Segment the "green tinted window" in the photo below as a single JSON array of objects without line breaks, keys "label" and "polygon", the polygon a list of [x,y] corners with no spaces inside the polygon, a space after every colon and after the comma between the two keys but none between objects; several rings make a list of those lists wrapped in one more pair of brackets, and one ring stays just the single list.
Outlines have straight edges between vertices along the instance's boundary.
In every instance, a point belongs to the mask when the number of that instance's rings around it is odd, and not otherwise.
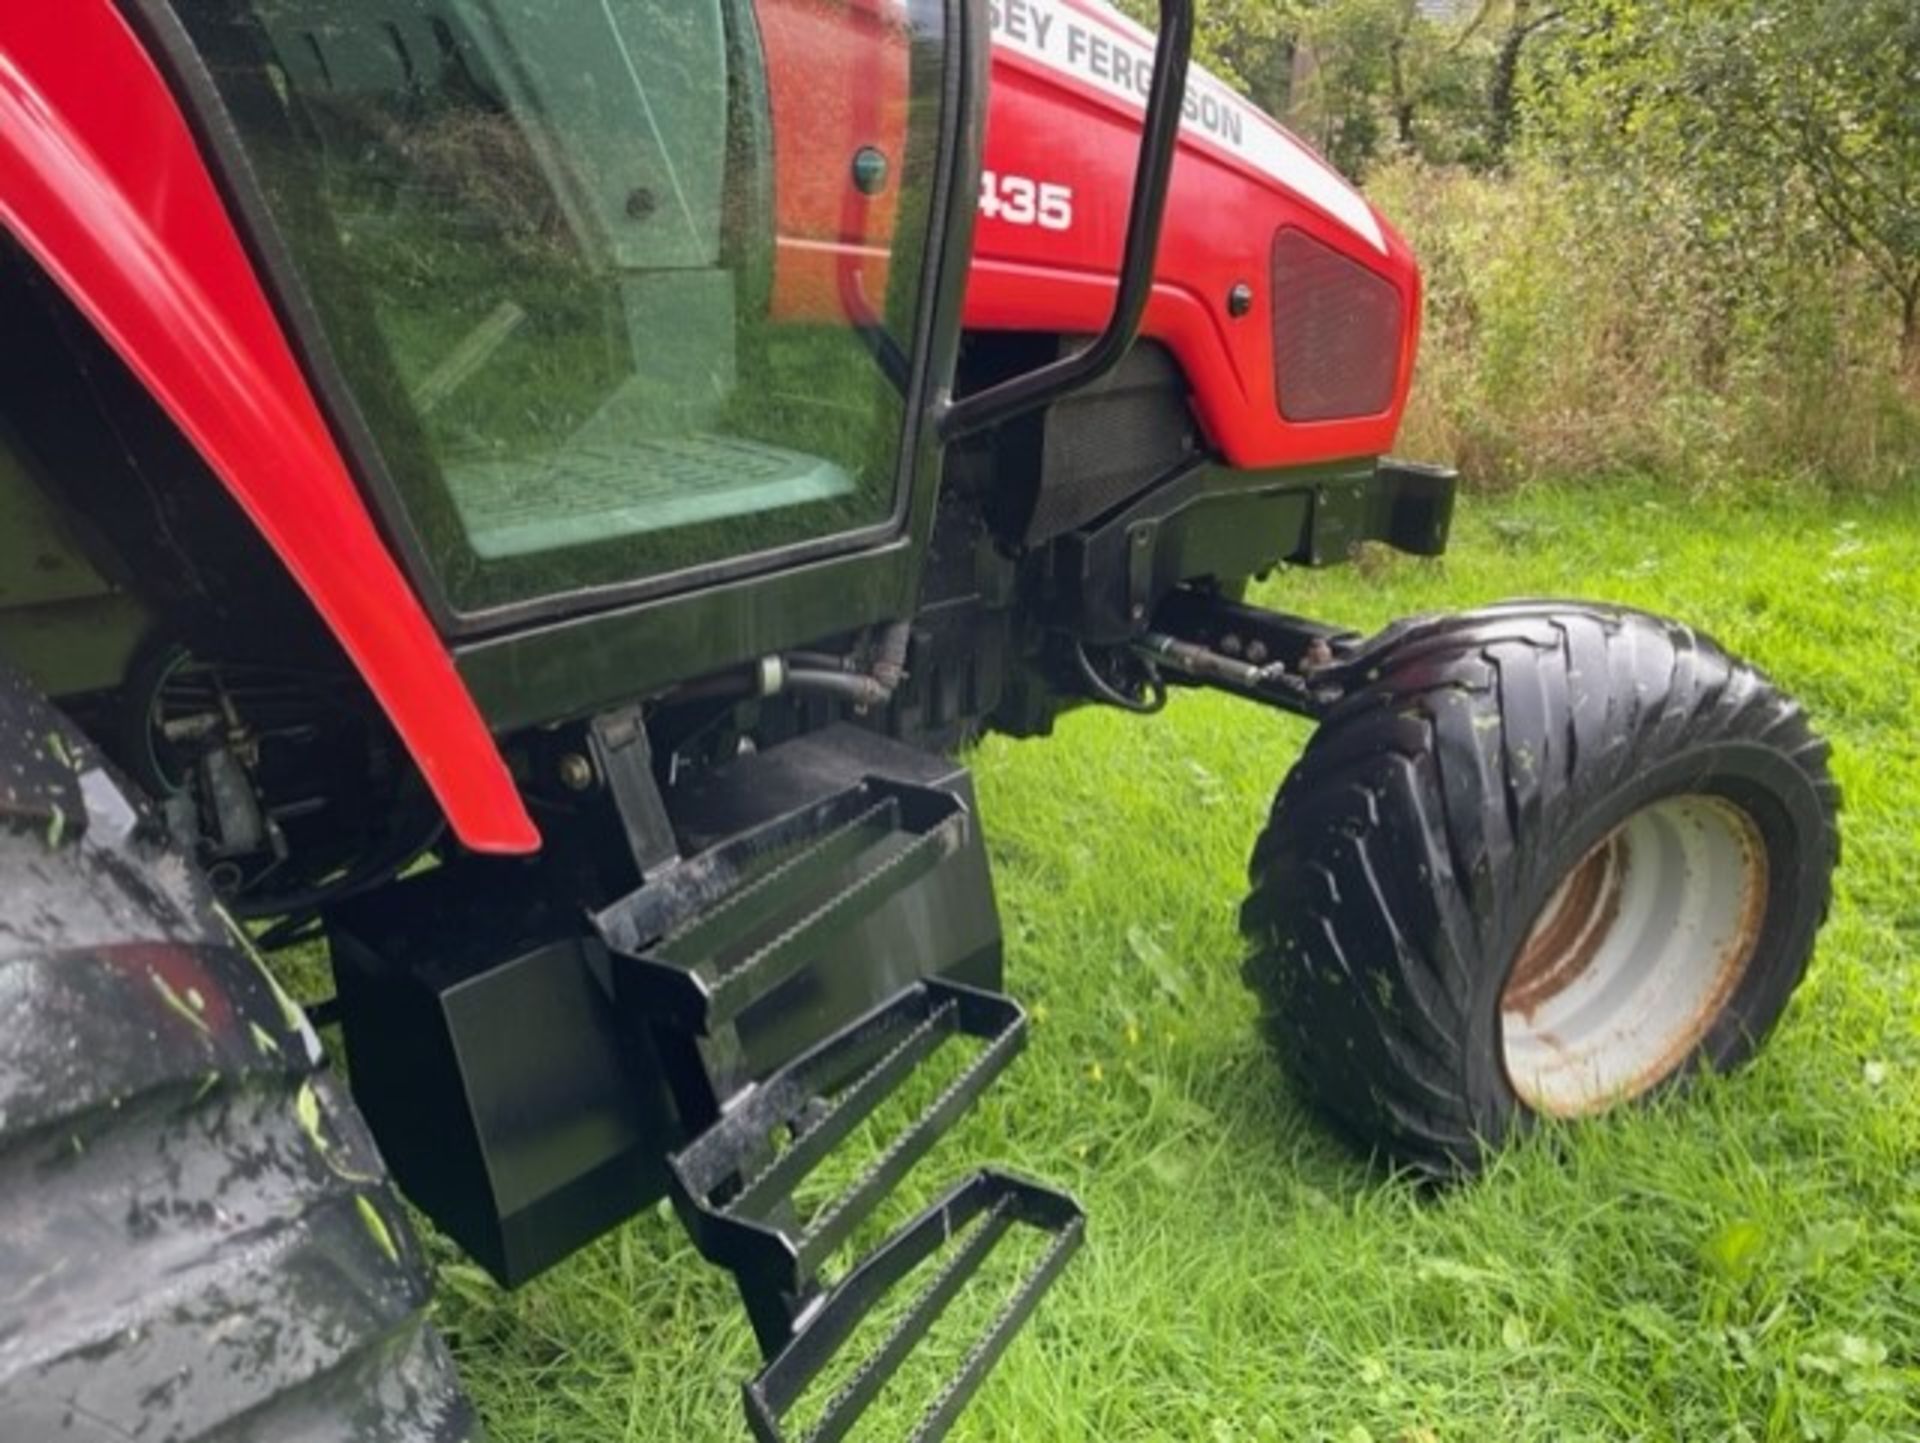
[{"label": "green tinted window", "polygon": [[[232,116],[298,286],[421,549],[456,610],[468,611],[672,573],[883,523],[893,512],[903,414],[899,377],[877,361],[912,331],[937,115],[938,23],[899,0],[295,0],[181,0],[179,10]],[[823,84],[846,102],[800,104]]]}]

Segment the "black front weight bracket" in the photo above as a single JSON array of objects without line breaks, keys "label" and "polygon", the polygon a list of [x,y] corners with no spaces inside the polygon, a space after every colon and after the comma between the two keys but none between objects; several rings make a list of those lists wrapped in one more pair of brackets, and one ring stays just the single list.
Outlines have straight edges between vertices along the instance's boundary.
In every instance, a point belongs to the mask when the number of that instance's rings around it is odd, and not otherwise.
[{"label": "black front weight bracket", "polygon": [[1263,574],[1279,563],[1315,567],[1345,562],[1362,543],[1379,543],[1410,555],[1439,556],[1448,543],[1457,476],[1445,468],[1381,459],[1263,472],[1228,469],[1207,461],[1189,463],[1121,508],[1058,539],[1051,565],[1050,618],[1055,626],[1092,647],[1135,642],[1176,589],[1199,578],[1229,579]]}]

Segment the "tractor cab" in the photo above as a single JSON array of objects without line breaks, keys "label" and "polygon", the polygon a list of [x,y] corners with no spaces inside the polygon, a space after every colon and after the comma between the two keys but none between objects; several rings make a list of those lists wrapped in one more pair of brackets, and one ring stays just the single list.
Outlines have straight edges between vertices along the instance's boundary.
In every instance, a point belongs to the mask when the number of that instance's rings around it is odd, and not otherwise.
[{"label": "tractor cab", "polygon": [[747,570],[794,549],[819,550],[888,527],[901,506],[906,360],[923,293],[929,188],[942,135],[943,7],[890,0],[560,4],[537,0],[261,0],[256,5],[180,6],[179,19],[230,120],[229,156],[257,185],[255,240],[273,257],[302,339],[338,410],[364,438],[360,476],[429,593],[459,618]]}]

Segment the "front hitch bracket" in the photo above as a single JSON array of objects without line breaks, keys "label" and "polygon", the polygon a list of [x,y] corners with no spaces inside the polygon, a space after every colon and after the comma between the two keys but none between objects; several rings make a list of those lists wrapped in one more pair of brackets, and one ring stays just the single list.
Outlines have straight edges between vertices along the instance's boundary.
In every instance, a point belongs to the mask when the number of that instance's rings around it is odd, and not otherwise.
[{"label": "front hitch bracket", "polygon": [[1359,634],[1307,618],[1246,605],[1212,592],[1182,589],[1169,596],[1156,611],[1150,628],[1132,648],[1169,684],[1211,687],[1318,721],[1344,694],[1330,670],[1360,639]]}]

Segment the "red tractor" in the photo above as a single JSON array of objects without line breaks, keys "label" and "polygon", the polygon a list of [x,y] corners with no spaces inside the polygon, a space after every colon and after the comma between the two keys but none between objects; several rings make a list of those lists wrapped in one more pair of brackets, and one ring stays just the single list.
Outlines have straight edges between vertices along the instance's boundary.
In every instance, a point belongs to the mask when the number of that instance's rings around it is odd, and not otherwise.
[{"label": "red tractor", "polygon": [[[1152,712],[1174,688],[1211,687],[1319,722],[1252,854],[1246,973],[1297,1083],[1366,1148],[1438,1176],[1461,1175],[1532,1120],[1593,1113],[1751,1053],[1804,973],[1839,852],[1825,746],[1766,678],[1683,625],[1601,605],[1534,602],[1402,622],[1373,637],[1247,604],[1248,579],[1381,543],[1429,556],[1446,544],[1454,477],[1389,459],[1413,372],[1421,280],[1393,228],[1287,132],[1189,63],[1191,0],[1163,0],[1157,38],[1093,0],[15,0],[0,11],[0,1437],[457,1439],[477,1427],[424,1312],[429,1283],[393,1185],[507,1285],[668,1196],[706,1257],[735,1272],[767,1366],[745,1389],[754,1434],[770,1440],[825,1368],[842,1371],[809,1437],[839,1438],[1010,1228],[1050,1235],[915,1436],[940,1436],[1083,1237],[1078,1206],[1041,1183],[981,1170],[851,1266],[836,1265],[864,1221],[1021,1047],[1025,1016],[1002,991],[1002,937],[967,770],[952,753],[983,729],[1033,737],[1080,704]],[[334,995],[301,1009],[273,981],[274,954],[324,941]],[[926,1105],[867,1156],[849,1155],[883,1101],[918,1087]],[[896,1321],[857,1370],[834,1356],[880,1304]],[[315,1030],[345,1050],[350,1100]]]}]

